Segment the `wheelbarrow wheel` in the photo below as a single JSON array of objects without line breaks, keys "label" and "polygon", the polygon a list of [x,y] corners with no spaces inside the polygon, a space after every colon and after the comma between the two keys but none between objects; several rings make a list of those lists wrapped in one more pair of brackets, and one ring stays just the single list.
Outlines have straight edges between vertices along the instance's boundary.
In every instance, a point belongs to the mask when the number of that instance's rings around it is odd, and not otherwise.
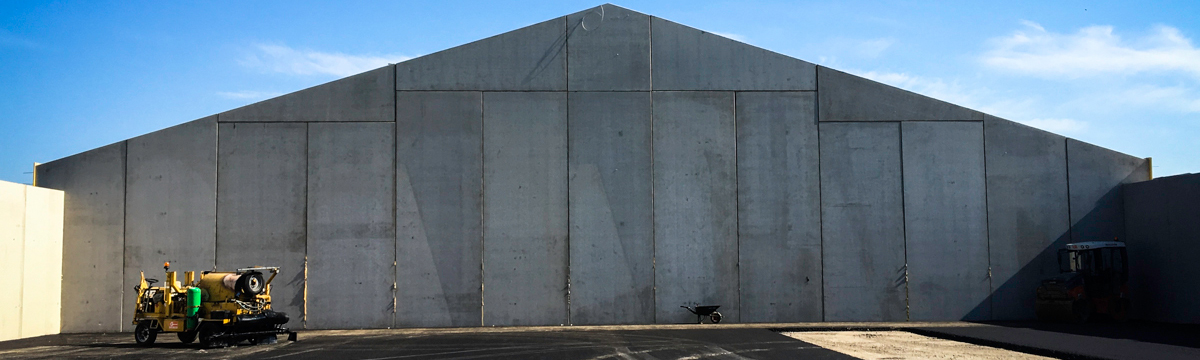
[{"label": "wheelbarrow wheel", "polygon": [[722,315],[718,312],[714,312],[709,315],[710,321],[714,324],[718,323],[722,320]]}]

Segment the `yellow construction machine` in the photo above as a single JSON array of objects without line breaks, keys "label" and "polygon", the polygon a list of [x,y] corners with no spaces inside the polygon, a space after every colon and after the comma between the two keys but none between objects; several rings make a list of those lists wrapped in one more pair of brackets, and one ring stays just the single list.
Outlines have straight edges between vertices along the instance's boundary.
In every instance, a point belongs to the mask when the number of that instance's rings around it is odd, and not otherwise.
[{"label": "yellow construction machine", "polygon": [[[278,334],[288,334],[289,341],[295,341],[296,334],[283,327],[289,321],[286,313],[271,311],[270,283],[278,273],[278,267],[252,267],[230,272],[204,271],[197,280],[193,271],[185,271],[182,285],[178,280],[176,272],[170,271],[170,262],[164,264],[166,280],[163,286],[153,286],[159,280],[146,278],[143,271],[140,284],[135,287],[137,295],[134,320],[136,343],[143,345],[153,344],[160,332],[176,333],[182,343],[192,343],[198,339],[203,347],[232,345],[244,341],[254,344],[276,342]],[[264,279],[264,272],[270,272],[270,278]]]}]

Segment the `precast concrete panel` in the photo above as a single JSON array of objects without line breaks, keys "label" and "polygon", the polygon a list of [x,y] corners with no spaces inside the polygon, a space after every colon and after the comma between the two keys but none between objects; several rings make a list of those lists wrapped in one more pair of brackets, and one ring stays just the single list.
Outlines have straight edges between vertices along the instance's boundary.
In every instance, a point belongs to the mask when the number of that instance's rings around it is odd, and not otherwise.
[{"label": "precast concrete panel", "polygon": [[575,91],[613,91],[650,90],[650,16],[608,4],[567,16],[568,40],[568,89]]},{"label": "precast concrete panel", "polygon": [[394,311],[396,221],[395,210],[395,123],[309,123],[308,127],[307,238],[308,268],[306,326],[311,329],[334,328],[385,328],[393,325]]},{"label": "precast concrete panel", "polygon": [[991,285],[988,276],[988,244],[983,132],[983,122],[903,122],[901,128],[904,185],[905,251],[908,267],[909,321],[987,320],[991,318],[989,299]]},{"label": "precast concrete panel", "polygon": [[659,18],[653,17],[651,21],[653,90],[816,90],[816,73],[814,64],[739,42],[731,39]]},{"label": "precast concrete panel", "polygon": [[482,92],[397,92],[397,274],[397,327],[476,326],[481,325],[482,247]]},{"label": "precast concrete panel", "polygon": [[1121,195],[1121,184],[1149,180],[1149,163],[1144,159],[1131,156],[1080,141],[1067,138],[1067,156],[1072,242],[1101,241],[1125,238],[1123,197]]},{"label": "precast concrete panel", "polygon": [[819,125],[820,137],[822,223],[825,321],[906,321],[905,243],[900,134],[900,123],[823,123]]},{"label": "precast concrete panel", "polygon": [[[213,270],[215,265],[216,191],[216,160],[217,138],[216,115],[128,140],[124,258],[124,288],[123,306],[127,308],[134,304],[137,293],[130,290],[139,283],[142,271],[149,278],[163,279],[163,262],[171,262],[171,271],[177,271],[181,280],[184,272]],[[123,313],[127,326],[133,319],[133,310]]]},{"label": "precast concrete panel", "polygon": [[394,67],[389,65],[384,67],[242,107],[219,114],[219,122],[394,122]]},{"label": "precast concrete panel", "polygon": [[820,66],[816,70],[819,86],[819,121],[879,121],[942,120],[961,121],[965,120],[978,121],[983,120],[983,113],[846,73]]},{"label": "precast concrete panel", "polygon": [[653,163],[655,253],[656,323],[683,323],[695,321],[695,316],[679,307],[685,305],[721,305],[720,311],[727,321],[740,322],[738,270],[736,141],[734,92],[654,92],[653,97],[654,130]]},{"label": "precast concrete panel", "polygon": [[566,324],[568,320],[567,297],[568,256],[567,175],[567,94],[560,92],[483,93],[484,105],[484,213],[484,325],[543,325]]},{"label": "precast concrete panel", "polygon": [[280,266],[280,272],[272,282],[272,308],[290,315],[292,327],[299,328],[303,325],[304,293],[304,271],[306,251],[306,228],[307,125],[303,123],[223,123],[218,126],[218,164],[216,265],[219,270],[229,271],[252,266]]},{"label": "precast concrete panel", "polygon": [[122,283],[125,224],[126,155],[127,143],[121,142],[36,166],[38,186],[65,191],[64,214],[61,304],[71,304],[61,308],[62,333],[95,332],[115,332],[123,330],[122,312],[133,305],[124,301],[122,294],[127,287]]},{"label": "precast concrete panel", "polygon": [[62,281],[64,193],[62,191],[32,187],[25,187],[25,209],[23,278],[21,289],[21,337],[29,337],[60,333],[61,326],[60,313],[62,307],[61,298]]},{"label": "precast concrete panel", "polygon": [[1127,236],[1126,240],[1129,270],[1129,292],[1133,318],[1159,322],[1200,324],[1200,309],[1195,306],[1195,299],[1200,296],[1200,288],[1181,284],[1193,284],[1200,275],[1200,269],[1195,266],[1195,257],[1200,251],[1200,243],[1194,240],[1200,238],[1200,212],[1196,211],[1196,204],[1200,203],[1200,174],[1184,174],[1124,185],[1123,191]]},{"label": "precast concrete panel", "polygon": [[22,318],[22,295],[21,291],[24,271],[25,199],[25,185],[0,181],[0,271],[6,276],[0,276],[0,289],[11,289],[0,293],[0,341],[21,338]]},{"label": "precast concrete panel", "polygon": [[467,44],[396,64],[396,90],[442,90],[557,91],[566,90],[567,81],[566,68],[566,17],[560,17]]},{"label": "precast concrete panel", "polygon": [[997,320],[1031,319],[1035,317],[1034,306],[1037,287],[1043,278],[1058,274],[1056,251],[1069,241],[1069,226],[1066,145],[1064,137],[998,118],[988,116],[984,123],[985,132],[986,175],[990,265],[992,269],[992,319]]},{"label": "precast concrete panel", "polygon": [[815,111],[815,94],[811,92],[738,92],[737,97],[737,146],[738,230],[741,322],[806,322],[822,320],[822,290],[820,192],[818,133]]},{"label": "precast concrete panel", "polygon": [[654,262],[651,147],[651,94],[647,92],[571,92],[569,96],[569,193],[571,309],[570,318],[572,324],[644,324],[654,322]]}]

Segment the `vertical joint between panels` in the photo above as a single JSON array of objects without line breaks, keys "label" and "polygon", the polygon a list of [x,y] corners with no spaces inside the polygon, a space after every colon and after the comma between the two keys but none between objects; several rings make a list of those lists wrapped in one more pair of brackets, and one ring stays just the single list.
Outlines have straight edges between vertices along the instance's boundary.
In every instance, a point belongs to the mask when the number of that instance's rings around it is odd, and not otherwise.
[{"label": "vertical joint between panels", "polygon": [[740,175],[738,171],[739,164],[738,147],[739,130],[738,123],[739,119],[738,115],[737,106],[738,92],[734,91],[732,95],[733,104],[732,108],[733,116],[733,135],[734,139],[733,143],[734,183],[734,218],[735,226],[734,230],[736,251],[736,270],[738,309],[737,315],[739,320],[741,319],[743,302],[742,295],[741,266],[740,200]]},{"label": "vertical joint between panels", "polygon": [[569,17],[563,16],[564,26],[564,79],[566,92],[564,94],[566,114],[564,128],[566,132],[565,136],[566,154],[566,192],[566,240],[565,251],[566,249],[565,290],[564,298],[566,309],[566,317],[565,321],[567,325],[572,325],[572,293],[571,262],[570,195],[570,170],[571,148],[570,123],[570,50],[570,39],[571,31]]},{"label": "vertical joint between panels", "polygon": [[903,251],[904,260],[903,271],[903,280],[905,288],[905,309],[906,321],[911,321],[911,301],[909,281],[910,274],[909,271],[907,237],[907,222],[905,186],[905,174],[904,151],[903,122],[897,122],[898,142],[900,166],[901,223],[902,227]]},{"label": "vertical joint between panels", "polygon": [[819,245],[820,243],[819,261],[821,269],[820,285],[821,303],[821,320],[826,322],[825,283],[826,280],[824,260],[825,256],[823,220],[824,215],[824,211],[822,175],[822,153],[819,111],[820,104],[819,97],[819,85],[820,77],[816,75],[820,72],[814,69],[814,81],[816,90],[813,93],[813,108],[814,122],[816,127],[817,147],[817,159],[818,213]]},{"label": "vertical joint between panels", "polygon": [[304,122],[305,154],[305,168],[304,172],[305,176],[304,206],[305,248],[303,278],[303,300],[302,302],[303,306],[301,319],[302,327],[308,329],[308,318],[309,314],[308,307],[309,279],[309,245],[310,239],[309,212],[309,193],[311,189],[310,165],[309,163],[311,156],[311,145],[310,124]]},{"label": "vertical joint between panels", "polygon": [[654,91],[649,91],[650,103],[650,180],[651,248],[651,281],[652,289],[651,293],[653,314],[651,314],[651,323],[657,323],[658,300],[657,281],[657,229],[656,184],[655,177],[657,170],[657,166],[655,158],[656,134],[655,136],[656,128],[654,106]]},{"label": "vertical joint between panels", "polygon": [[1073,241],[1073,226],[1072,203],[1070,176],[1070,168],[1069,139],[1064,138],[1063,142],[1064,156],[1064,164],[1066,185],[1067,215],[1067,242]]},{"label": "vertical joint between panels", "polygon": [[484,164],[487,160],[487,123],[485,115],[486,111],[484,99],[485,91],[479,91],[479,207],[479,325],[484,326],[488,325],[484,322],[484,314],[487,304],[484,300],[484,293],[487,289],[484,280],[487,270],[487,229],[485,225],[487,221],[487,196],[487,168]]},{"label": "vertical joint between panels", "polygon": [[657,323],[657,311],[658,307],[657,290],[657,235],[656,190],[654,178],[656,173],[655,150],[655,128],[654,103],[653,99],[654,95],[654,78],[653,55],[654,51],[653,36],[653,16],[647,17],[647,25],[649,36],[648,44],[650,48],[649,57],[649,87],[648,92],[650,100],[650,192],[651,234],[651,281],[652,288],[651,294],[652,306],[651,323]]},{"label": "vertical joint between panels", "polygon": [[571,192],[570,181],[571,144],[570,127],[570,92],[564,94],[566,105],[565,127],[566,153],[566,165],[567,169],[565,178],[566,186],[566,199],[567,203],[566,212],[566,282],[566,291],[565,295],[566,307],[566,324],[572,325],[572,315],[571,306],[572,302],[571,251],[571,232],[570,225],[571,215],[570,196]]},{"label": "vertical joint between panels", "polygon": [[990,220],[990,198],[988,182],[987,129],[987,121],[981,123],[981,141],[983,152],[983,168],[984,202],[985,232],[987,264],[988,296],[988,320],[994,319],[994,305],[990,295],[995,292],[992,268]]},{"label": "vertical joint between panels", "polygon": [[[128,215],[129,196],[128,192],[129,176],[128,166],[129,160],[129,140],[123,141],[123,152],[121,156],[123,160],[122,165],[123,192],[122,197],[122,232],[121,237],[122,245],[122,267],[121,271],[122,275],[120,281],[122,283],[121,290],[121,301],[124,301],[124,294],[125,290],[124,281],[126,276],[125,271],[127,264],[128,253],[127,253]],[[125,307],[120,305],[118,313],[120,317],[117,329],[123,331],[125,322],[124,313]]]},{"label": "vertical joint between panels", "polygon": [[399,276],[398,272],[399,248],[399,221],[398,217],[399,211],[397,203],[399,188],[399,178],[398,174],[399,168],[399,134],[400,128],[399,121],[399,98],[397,74],[399,67],[395,64],[388,64],[392,72],[391,77],[393,84],[390,90],[391,98],[393,101],[392,105],[393,115],[392,123],[393,145],[392,153],[394,157],[393,162],[393,196],[391,201],[393,213],[392,218],[394,222],[393,227],[394,232],[393,251],[393,261],[392,272],[393,278],[392,291],[392,328],[397,327],[398,316],[398,286]]},{"label": "vertical joint between panels", "polygon": [[214,207],[213,240],[213,270],[216,271],[220,254],[219,249],[219,228],[220,214],[219,210],[220,206],[219,198],[220,190],[220,179],[219,175],[220,163],[220,130],[219,113],[214,121],[214,136],[215,138],[213,179],[214,183],[213,203]]}]

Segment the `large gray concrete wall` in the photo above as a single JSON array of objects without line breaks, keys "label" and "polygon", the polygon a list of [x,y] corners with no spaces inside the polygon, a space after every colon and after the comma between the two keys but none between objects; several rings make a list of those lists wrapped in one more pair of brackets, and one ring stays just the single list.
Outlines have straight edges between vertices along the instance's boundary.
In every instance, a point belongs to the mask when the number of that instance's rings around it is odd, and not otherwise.
[{"label": "large gray concrete wall", "polygon": [[[138,295],[130,289],[138,284],[142,273],[147,277],[167,281],[160,270],[164,262],[169,262],[175,271],[215,270],[216,232],[216,166],[217,140],[216,115],[128,140],[126,175],[124,257],[124,284],[123,308],[131,308]],[[128,324],[133,320],[133,311],[125,311],[123,320]]]},{"label": "large gray concrete wall", "polygon": [[1073,139],[1067,139],[1067,158],[1071,222],[1071,238],[1072,242],[1125,239],[1125,232],[1123,198],[1121,194],[1122,184],[1149,180],[1149,162],[1145,159],[1131,156]]},{"label": "large gray concrete wall", "polygon": [[570,50],[567,55],[570,66],[567,73],[569,90],[577,91],[645,91],[651,88],[651,71],[650,16],[614,6],[602,6],[567,16],[567,45]]},{"label": "large gray concrete wall", "polygon": [[1041,279],[1058,274],[1056,252],[1070,240],[1066,151],[1066,138],[1002,119],[988,116],[984,122],[986,162],[986,178],[992,295],[990,299],[993,319],[1034,319],[1035,291]]},{"label": "large gray concrete wall", "polygon": [[847,123],[820,123],[821,203],[823,240],[825,321],[902,321],[907,319],[904,216],[900,132],[900,123]]},{"label": "large gray concrete wall", "polygon": [[1200,201],[1200,174],[1188,174],[1162,178],[1123,186],[1123,203],[1125,218],[1126,238],[1130,272],[1129,291],[1132,307],[1132,315],[1136,318],[1158,322],[1200,324],[1200,310],[1195,305],[1195,299],[1200,296],[1200,289],[1192,285],[1200,275],[1200,269],[1195,266],[1196,255],[1200,252],[1200,212],[1196,209]]},{"label": "large gray concrete wall", "polygon": [[653,90],[761,90],[816,90],[816,65],[706,32],[655,17],[651,19]]},{"label": "large gray concrete wall", "polygon": [[902,126],[905,251],[908,273],[909,320],[918,321],[955,319],[972,320],[987,320],[991,318],[988,296],[992,290],[988,275],[988,246],[983,134],[983,124],[979,122],[904,122]]},{"label": "large gray concrete wall", "polygon": [[396,253],[395,170],[395,123],[338,122],[334,123],[312,123],[308,125],[307,198],[307,243],[308,265],[306,315],[308,328],[384,328],[392,326],[395,308],[394,298]]},{"label": "large gray concrete wall", "polygon": [[647,92],[574,92],[569,94],[569,188],[571,324],[641,324],[654,322],[654,231],[652,197],[651,138],[651,94]]},{"label": "large gray concrete wall", "polygon": [[400,63],[396,65],[396,90],[440,90],[449,91],[472,90],[511,91],[565,91],[567,82],[566,70],[566,18],[557,18],[516,30]]},{"label": "large gray concrete wall", "polygon": [[737,96],[737,215],[741,320],[747,322],[793,322],[822,320],[822,284],[819,151],[814,92],[739,92]]},{"label": "large gray concrete wall", "polygon": [[483,325],[553,325],[568,323],[567,293],[568,285],[567,146],[567,95],[561,92],[498,92],[483,94],[484,204]]},{"label": "large gray concrete wall", "polygon": [[483,113],[482,92],[397,92],[397,198],[397,294],[396,327],[476,326],[481,324],[482,308],[482,175]]},{"label": "large gray concrete wall", "polygon": [[275,307],[292,315],[292,327],[329,328],[505,325],[677,323],[696,319],[679,305],[718,304],[729,322],[885,320],[1019,319],[1032,317],[1033,286],[1057,270],[1052,253],[1068,239],[1121,236],[1123,219],[1117,185],[1146,178],[1144,161],[616,6],[605,5],[258,103],[38,167],[39,185],[67,191],[63,303],[80,305],[63,309],[64,331],[126,331],[132,282],[142,270],[159,277],[158,265],[170,259],[178,270],[229,269],[253,264],[281,266],[283,272],[274,285]]},{"label": "large gray concrete wall", "polygon": [[736,171],[734,92],[655,92],[653,96],[654,127],[653,131],[655,271],[656,323],[679,323],[695,321],[695,317],[679,306],[722,305],[721,312],[730,321],[739,322]]},{"label": "large gray concrete wall", "polygon": [[62,304],[71,304],[61,309],[62,333],[88,332],[116,332],[124,329],[133,330],[123,321],[122,313],[128,307],[123,301],[123,262],[125,231],[126,142],[124,141],[37,166],[38,186],[65,191],[62,272]]},{"label": "large gray concrete wall", "polygon": [[303,321],[304,310],[305,260],[307,253],[307,167],[308,132],[306,123],[220,123],[218,127],[217,182],[216,259],[216,269],[226,270],[256,266],[280,266],[280,272],[272,282],[272,305],[274,310],[287,313],[290,318]]}]

